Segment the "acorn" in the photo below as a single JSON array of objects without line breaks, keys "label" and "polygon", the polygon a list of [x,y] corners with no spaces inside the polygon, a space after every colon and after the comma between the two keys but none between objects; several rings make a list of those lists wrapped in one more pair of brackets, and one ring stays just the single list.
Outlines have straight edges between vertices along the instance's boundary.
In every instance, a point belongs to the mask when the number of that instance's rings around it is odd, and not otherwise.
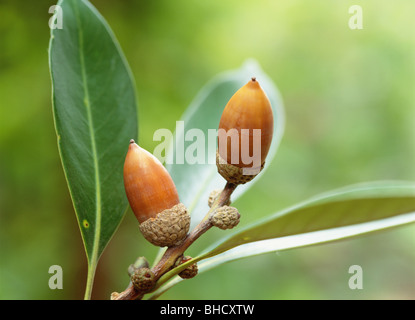
[{"label": "acorn", "polygon": [[253,77],[249,82],[238,90],[231,98],[225,107],[220,120],[218,135],[218,148],[216,161],[219,173],[230,183],[239,184],[243,184],[251,180],[263,169],[266,157],[270,149],[273,133],[273,113],[269,99],[257,80]]},{"label": "acorn", "polygon": [[181,242],[186,236],[189,230],[190,224],[190,216],[185,206],[180,202],[177,190],[171,177],[166,169],[156,157],[144,149],[140,147],[131,139],[124,165],[124,184],[127,197],[130,205],[139,223],[139,227],[143,235],[148,241],[157,246],[164,247],[171,247]]}]

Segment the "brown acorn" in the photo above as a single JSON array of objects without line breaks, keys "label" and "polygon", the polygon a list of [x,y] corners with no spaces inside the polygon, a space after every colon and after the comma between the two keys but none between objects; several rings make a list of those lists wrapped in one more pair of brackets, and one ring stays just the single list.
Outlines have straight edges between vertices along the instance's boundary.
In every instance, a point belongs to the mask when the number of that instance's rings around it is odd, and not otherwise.
[{"label": "brown acorn", "polygon": [[273,133],[273,114],[270,102],[267,96],[255,78],[251,78],[251,80],[234,94],[228,102],[222,114],[219,125],[217,161],[218,171],[228,182],[236,184],[243,184],[253,179],[262,169],[271,144]]},{"label": "brown acorn", "polygon": [[179,200],[178,193],[173,181],[168,172],[157,158],[131,140],[124,165],[124,185],[128,200],[133,211],[139,223],[139,227],[143,235],[147,240],[155,245],[163,247],[166,246],[170,247],[178,243],[185,238],[189,230],[190,224],[190,217],[185,206]]}]

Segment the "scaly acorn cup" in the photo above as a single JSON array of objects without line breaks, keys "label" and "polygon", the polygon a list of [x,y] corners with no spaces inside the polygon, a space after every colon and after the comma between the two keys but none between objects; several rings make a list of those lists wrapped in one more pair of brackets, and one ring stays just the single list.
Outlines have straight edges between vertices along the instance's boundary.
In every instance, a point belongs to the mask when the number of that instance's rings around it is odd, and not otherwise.
[{"label": "scaly acorn cup", "polygon": [[[196,261],[195,263],[189,266],[178,274],[182,279],[189,279],[195,277],[198,273],[198,267]],[[175,262],[175,266],[178,266],[192,259],[190,256],[184,256],[180,258]]]},{"label": "scaly acorn cup", "polygon": [[219,173],[229,182],[235,184],[243,184],[251,180],[262,170],[271,144],[273,133],[273,114],[270,102],[267,96],[255,78],[251,78],[251,80],[234,94],[228,102],[222,114],[219,125],[218,138],[218,149],[216,157],[216,161]]},{"label": "scaly acorn cup", "polygon": [[151,290],[154,286],[155,284],[154,273],[147,267],[143,267],[135,270],[133,274],[131,276],[131,281],[134,287],[139,291],[143,292],[147,292]]},{"label": "scaly acorn cup", "polygon": [[164,247],[168,247],[176,245],[184,239],[189,231],[190,223],[190,217],[185,206],[179,200],[178,193],[173,181],[168,172],[158,159],[131,140],[124,165],[124,185],[128,200],[133,211],[139,223],[139,227],[143,235],[148,241],[157,246]]},{"label": "scaly acorn cup", "polygon": [[211,221],[212,225],[217,227],[223,230],[230,229],[231,229],[238,225],[238,224],[240,220],[240,215],[237,209],[233,207],[225,205],[216,209],[214,213],[211,217]]}]

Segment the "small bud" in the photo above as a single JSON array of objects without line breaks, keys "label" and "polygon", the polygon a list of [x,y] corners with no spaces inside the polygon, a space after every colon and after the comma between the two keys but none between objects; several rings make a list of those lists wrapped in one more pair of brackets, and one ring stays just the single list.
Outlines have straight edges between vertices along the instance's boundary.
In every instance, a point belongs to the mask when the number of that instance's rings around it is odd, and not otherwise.
[{"label": "small bud", "polygon": [[[189,266],[178,274],[181,278],[185,279],[189,279],[194,277],[197,275],[198,271],[197,263],[195,263]],[[180,258],[176,261],[175,266],[178,266],[192,259],[190,256],[185,256],[181,258]]]},{"label": "small bud", "polygon": [[132,276],[136,269],[142,268],[144,267],[149,268],[149,264],[146,258],[144,257],[138,257],[134,263],[134,264],[129,265],[128,270],[127,270],[130,277]]},{"label": "small bud", "polygon": [[180,203],[177,190],[171,177],[168,172],[158,159],[131,140],[124,165],[124,184],[128,200],[133,211],[140,225],[140,229],[144,237],[153,244],[159,246],[174,246],[185,238],[189,230],[190,224],[190,217],[185,206]]},{"label": "small bud", "polygon": [[116,292],[112,292],[110,296],[110,300],[116,300],[120,293]]},{"label": "small bud", "polygon": [[[221,194],[222,190],[217,189],[212,191],[209,196],[208,203],[209,207],[212,207],[213,204],[220,194]],[[229,198],[228,201],[223,205],[230,205],[231,202]]]},{"label": "small bud", "polygon": [[131,277],[131,281],[135,288],[139,291],[144,293],[149,291],[153,288],[155,284],[154,273],[148,268],[137,268]]},{"label": "small bud", "polygon": [[270,101],[256,79],[252,78],[249,82],[238,90],[231,98],[224,109],[219,123],[217,160],[218,172],[229,182],[235,184],[243,184],[253,179],[262,169],[272,141],[274,120]]},{"label": "small bud", "polygon": [[223,230],[227,229],[231,229],[233,228],[239,223],[240,219],[240,215],[237,209],[233,207],[228,206],[224,206],[215,210],[214,214],[212,215],[211,220],[212,225],[217,227]]}]

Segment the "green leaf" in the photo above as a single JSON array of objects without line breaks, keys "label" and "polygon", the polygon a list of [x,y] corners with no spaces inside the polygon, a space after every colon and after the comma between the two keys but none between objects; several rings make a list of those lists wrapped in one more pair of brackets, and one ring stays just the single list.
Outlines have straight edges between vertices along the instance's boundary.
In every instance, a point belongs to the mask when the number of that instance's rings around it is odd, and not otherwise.
[{"label": "green leaf", "polygon": [[52,83],[53,110],[59,150],[66,178],[84,243],[89,265],[88,280],[85,297],[89,298],[94,274],[99,257],[118,226],[126,210],[128,204],[123,185],[123,165],[130,138],[137,139],[137,106],[134,82],[129,68],[117,41],[105,20],[87,0],[64,0],[58,2],[63,14],[63,28],[52,30],[49,50],[50,68]]},{"label": "green leaf", "polygon": [[[230,236],[219,244],[214,245],[203,254],[204,258],[213,256],[243,244],[264,240],[284,237],[361,224],[392,217],[403,214],[415,212],[415,184],[397,182],[392,184],[386,183],[363,184],[359,186],[353,186],[319,196],[300,204],[282,211],[254,224],[250,225]],[[313,238],[309,243],[324,242],[326,238]],[[337,239],[349,236],[338,229],[337,234]],[[370,231],[378,230],[375,223]]]},{"label": "green leaf", "polygon": [[[348,187],[321,195],[277,213],[254,224],[248,226],[207,249],[204,253],[180,266],[184,268],[196,261],[205,260],[199,264],[199,272],[203,272],[230,261],[266,253],[313,245],[348,238],[415,222],[415,184],[407,182],[376,182]],[[166,282],[181,270],[175,268],[161,278],[159,282],[160,288],[153,294],[156,297],[180,281],[180,278],[174,278]]]},{"label": "green leaf", "polygon": [[[235,200],[259,180],[266,170],[275,155],[284,131],[285,118],[281,97],[273,82],[261,69],[255,60],[247,60],[240,69],[223,73],[215,77],[199,92],[182,117],[181,121],[184,121],[182,130],[176,130],[174,141],[171,145],[166,155],[166,167],[170,173],[177,187],[181,200],[188,208],[192,215],[192,226],[196,225],[204,216],[208,210],[207,200],[210,192],[215,189],[222,189],[226,181],[218,174],[216,166],[216,136],[221,114],[228,101],[235,92],[249,81],[254,75],[266,93],[272,105],[274,116],[274,135],[272,143],[264,170],[250,183],[239,187],[231,198]],[[190,150],[190,146],[198,139],[190,136],[194,129],[202,130],[205,141],[204,151],[205,159],[199,163],[190,163],[179,157]]]}]

